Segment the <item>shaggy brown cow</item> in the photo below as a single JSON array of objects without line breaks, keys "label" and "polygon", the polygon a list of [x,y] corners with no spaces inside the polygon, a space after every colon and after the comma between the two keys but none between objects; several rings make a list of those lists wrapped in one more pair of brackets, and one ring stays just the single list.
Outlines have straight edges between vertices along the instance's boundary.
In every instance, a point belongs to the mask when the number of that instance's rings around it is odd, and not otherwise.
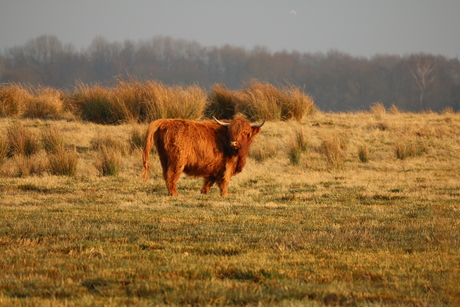
[{"label": "shaggy brown cow", "polygon": [[170,119],[161,119],[153,122],[149,125],[146,135],[143,156],[144,171],[143,176],[145,182],[148,178],[150,153],[154,142],[159,156],[163,171],[163,176],[170,195],[177,195],[177,183],[182,172],[192,176],[204,177],[204,185],[200,193],[208,193],[214,183],[218,183],[222,197],[228,194],[227,186],[231,176],[238,174],[244,168],[249,148],[255,136],[260,133],[263,124],[253,124],[242,118],[238,118],[228,121],[220,121],[214,118],[214,121],[196,122],[188,120]]}]

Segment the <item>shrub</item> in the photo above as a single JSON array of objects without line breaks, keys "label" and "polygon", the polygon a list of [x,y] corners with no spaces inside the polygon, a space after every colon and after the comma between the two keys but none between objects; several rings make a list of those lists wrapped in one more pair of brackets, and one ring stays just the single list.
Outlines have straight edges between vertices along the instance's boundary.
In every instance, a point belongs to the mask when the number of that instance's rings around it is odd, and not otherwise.
[{"label": "shrub", "polygon": [[61,148],[48,156],[50,173],[54,175],[73,176],[76,174],[77,165],[78,159],[77,154],[75,150],[68,150]]},{"label": "shrub", "polygon": [[0,86],[0,117],[16,116],[20,116],[23,112],[25,101],[29,100],[32,96],[29,92],[24,86],[14,83],[7,86]]},{"label": "shrub", "polygon": [[7,137],[9,149],[8,155],[11,156],[17,155],[30,156],[37,153],[40,149],[40,142],[39,138],[22,124],[18,122],[13,122],[7,129]]},{"label": "shrub", "polygon": [[104,146],[100,148],[97,159],[95,165],[96,168],[102,176],[117,176],[121,170],[122,160],[122,156],[120,152],[115,149],[108,147]]},{"label": "shrub", "polygon": [[63,98],[64,96],[62,92],[52,88],[46,87],[44,88],[40,88],[36,91],[35,91],[34,95],[25,101],[24,112],[23,116],[30,118],[58,118],[62,115],[64,108],[64,103]]}]

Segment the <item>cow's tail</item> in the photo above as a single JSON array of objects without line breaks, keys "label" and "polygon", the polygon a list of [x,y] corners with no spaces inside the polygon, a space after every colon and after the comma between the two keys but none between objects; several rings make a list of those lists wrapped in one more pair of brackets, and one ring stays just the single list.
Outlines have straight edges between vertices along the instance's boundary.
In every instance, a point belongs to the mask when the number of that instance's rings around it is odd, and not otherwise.
[{"label": "cow's tail", "polygon": [[149,175],[150,165],[150,153],[152,149],[154,141],[154,134],[158,127],[160,123],[160,121],[155,121],[151,123],[150,124],[145,135],[144,147],[143,154],[143,163],[144,169],[142,177],[144,181],[147,181]]}]

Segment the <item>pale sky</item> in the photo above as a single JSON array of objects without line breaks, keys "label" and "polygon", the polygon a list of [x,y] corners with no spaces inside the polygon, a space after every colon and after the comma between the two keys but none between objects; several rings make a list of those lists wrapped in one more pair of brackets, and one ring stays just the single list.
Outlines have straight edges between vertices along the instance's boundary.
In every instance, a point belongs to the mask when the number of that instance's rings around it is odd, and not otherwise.
[{"label": "pale sky", "polygon": [[460,0],[277,0],[128,0],[0,0],[0,50],[25,44],[28,40],[44,34],[57,36],[62,43],[72,43],[78,51],[89,46],[95,37],[102,36],[110,42],[122,42],[127,39],[134,41],[147,40],[159,35],[199,42],[204,47],[229,45],[251,49],[256,46],[266,47],[270,51],[326,52],[336,50],[356,56],[372,56],[376,54],[393,54],[404,55],[421,52],[460,58]]}]

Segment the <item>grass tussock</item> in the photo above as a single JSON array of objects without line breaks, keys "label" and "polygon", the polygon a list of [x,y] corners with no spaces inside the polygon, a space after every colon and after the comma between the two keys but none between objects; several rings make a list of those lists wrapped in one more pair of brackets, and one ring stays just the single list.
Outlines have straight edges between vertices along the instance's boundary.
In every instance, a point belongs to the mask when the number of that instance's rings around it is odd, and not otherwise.
[{"label": "grass tussock", "polygon": [[38,175],[39,176],[44,174],[47,170],[48,166],[48,162],[45,156],[41,154],[27,155],[20,154],[14,156],[14,160],[17,168],[17,172],[16,176],[21,177],[26,177],[34,175]]},{"label": "grass tussock", "polygon": [[207,106],[206,113],[207,117],[211,118],[213,116],[219,119],[231,119],[239,112],[238,107],[240,104],[239,99],[235,92],[228,89],[222,84],[215,84],[212,88],[209,97],[209,105]]},{"label": "grass tussock", "polygon": [[62,117],[65,109],[64,102],[64,98],[65,96],[63,92],[59,90],[47,87],[39,87],[33,94],[29,99],[25,100],[24,107],[23,117],[30,118],[55,119]]},{"label": "grass tussock", "polygon": [[91,86],[79,82],[74,89],[72,97],[73,104],[73,108],[83,120],[103,124],[112,124],[117,123],[118,119],[114,115],[111,104],[112,90],[99,84]]},{"label": "grass tussock", "polygon": [[7,129],[7,138],[9,150],[8,149],[8,154],[10,157],[15,156],[31,156],[39,152],[41,148],[40,142],[40,138],[33,132],[20,122],[18,121],[12,123]]},{"label": "grass tussock", "polygon": [[59,176],[75,176],[76,174],[78,161],[78,157],[75,149],[67,149],[61,148],[48,156],[49,166],[49,170],[51,174]]},{"label": "grass tussock", "polygon": [[302,153],[307,151],[308,147],[308,140],[303,130],[302,129],[299,129],[295,130],[291,141],[289,145],[288,151],[288,155],[290,163],[294,165],[299,165],[301,160]]},{"label": "grass tussock", "polygon": [[345,160],[347,151],[347,143],[343,136],[336,134],[332,134],[324,137],[321,143],[320,151],[323,155],[327,163],[330,168],[340,169],[344,168],[345,164]]},{"label": "grass tussock", "polygon": [[315,110],[313,99],[309,96],[305,94],[297,87],[290,85],[281,88],[277,88],[270,84],[257,81],[252,81],[244,85],[245,86],[236,93],[239,99],[238,111],[244,114],[249,118],[253,120],[285,121],[292,119],[299,121],[307,114],[313,114]]},{"label": "grass tussock", "polygon": [[358,157],[361,162],[365,163],[369,162],[370,158],[369,157],[369,147],[365,144],[360,144],[358,147]]},{"label": "grass tussock", "polygon": [[398,141],[394,144],[394,149],[395,155],[397,159],[404,160],[411,157],[417,157],[422,155],[428,152],[428,146],[425,141],[420,139],[407,138],[402,140]]},{"label": "grass tussock", "polygon": [[101,176],[118,176],[121,170],[122,166],[122,154],[117,148],[109,146],[102,145],[99,149],[98,147],[97,155],[95,163],[95,166]]},{"label": "grass tussock", "polygon": [[32,96],[29,92],[27,88],[23,85],[14,83],[7,85],[0,85],[0,117],[14,117],[22,115],[24,108],[25,102],[31,99]]}]

